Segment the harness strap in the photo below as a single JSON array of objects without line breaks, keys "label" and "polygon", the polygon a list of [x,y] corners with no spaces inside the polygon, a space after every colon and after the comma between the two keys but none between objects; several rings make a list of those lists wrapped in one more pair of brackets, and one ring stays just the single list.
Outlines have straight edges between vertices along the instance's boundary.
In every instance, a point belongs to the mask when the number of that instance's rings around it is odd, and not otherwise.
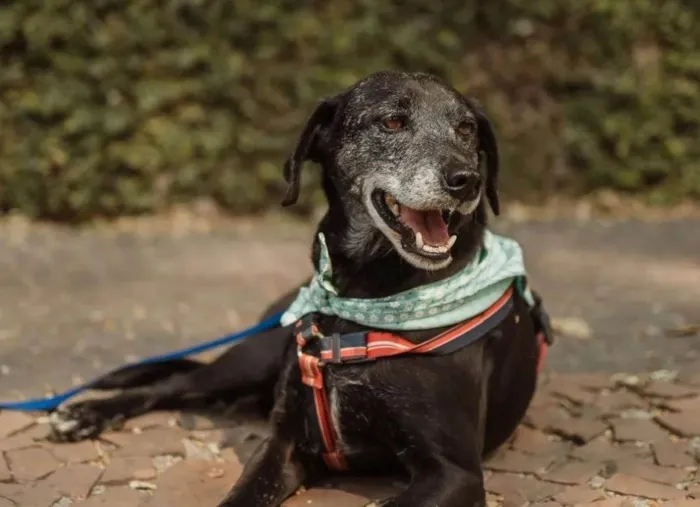
[{"label": "harness strap", "polygon": [[498,325],[510,312],[513,306],[513,289],[511,286],[492,306],[479,315],[444,332],[426,341],[416,344],[390,332],[376,331],[353,333],[342,335],[335,334],[328,337],[321,337],[321,359],[332,363],[369,361],[381,357],[388,357],[404,354],[420,354],[443,355],[452,353],[476,341]]},{"label": "harness strap", "polygon": [[314,403],[313,408],[324,449],[322,456],[327,466],[335,470],[347,470],[348,466],[346,458],[338,448],[337,437],[331,417],[331,412],[323,377],[323,366],[327,363],[356,363],[372,361],[380,358],[411,354],[446,355],[474,343],[500,324],[513,308],[513,298],[514,290],[512,285],[492,306],[477,316],[446,331],[426,341],[416,344],[390,332],[374,331],[351,333],[340,335],[323,336],[314,322],[313,314],[307,315],[296,323],[296,332],[297,349],[303,383],[312,389]]},{"label": "harness strap", "polygon": [[313,404],[313,410],[325,452],[321,454],[325,463],[330,469],[339,470],[344,470],[348,468],[346,460],[342,452],[337,449],[337,436],[331,420],[330,405],[324,383],[321,358],[304,351],[306,345],[312,341],[324,338],[312,320],[313,316],[307,316],[296,322],[297,334],[296,332],[297,350],[302,382],[312,388]]}]

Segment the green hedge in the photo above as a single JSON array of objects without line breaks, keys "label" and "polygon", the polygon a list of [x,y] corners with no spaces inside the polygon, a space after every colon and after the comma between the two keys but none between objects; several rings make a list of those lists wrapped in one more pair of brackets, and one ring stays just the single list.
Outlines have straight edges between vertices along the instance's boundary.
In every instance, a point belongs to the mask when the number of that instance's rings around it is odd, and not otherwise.
[{"label": "green hedge", "polygon": [[[0,211],[16,209],[31,216],[69,221],[154,211],[176,203],[209,196],[232,212],[250,212],[277,204],[282,191],[281,164],[315,102],[377,69],[392,68],[431,71],[481,99],[497,124],[504,153],[505,193],[530,197],[603,188],[642,192],[659,202],[700,195],[700,15],[692,0],[467,0],[382,2],[375,0],[88,0],[12,0],[0,3]],[[307,202],[318,196],[312,177],[305,179]]]}]

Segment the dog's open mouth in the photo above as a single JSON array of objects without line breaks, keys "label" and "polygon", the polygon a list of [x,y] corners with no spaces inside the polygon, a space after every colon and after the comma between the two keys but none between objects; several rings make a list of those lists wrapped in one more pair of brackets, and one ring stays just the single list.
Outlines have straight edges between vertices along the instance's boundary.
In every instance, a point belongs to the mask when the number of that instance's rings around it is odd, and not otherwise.
[{"label": "dog's open mouth", "polygon": [[401,236],[401,246],[407,251],[438,261],[449,258],[451,250],[458,236],[449,234],[448,225],[454,209],[413,209],[399,202],[389,193],[376,188],[372,193],[372,201],[380,216],[390,229]]}]

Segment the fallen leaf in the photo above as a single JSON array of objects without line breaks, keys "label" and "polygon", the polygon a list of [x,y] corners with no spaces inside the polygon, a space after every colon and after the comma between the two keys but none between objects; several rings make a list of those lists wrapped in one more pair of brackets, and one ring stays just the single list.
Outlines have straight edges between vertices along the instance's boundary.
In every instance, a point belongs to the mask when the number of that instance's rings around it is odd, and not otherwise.
[{"label": "fallen leaf", "polygon": [[666,334],[672,337],[692,337],[700,334],[700,324],[691,324],[689,325],[681,326],[669,329],[666,332]]},{"label": "fallen leaf", "polygon": [[213,468],[208,472],[208,476],[211,478],[220,478],[224,476],[225,472],[223,469],[219,468]]},{"label": "fallen leaf", "polygon": [[592,337],[592,329],[586,321],[578,317],[560,317],[552,319],[552,328],[555,333],[566,335],[575,338],[584,340]]},{"label": "fallen leaf", "polygon": [[155,484],[148,482],[136,480],[133,480],[128,483],[129,488],[136,490],[150,490],[152,491],[157,489],[157,486]]}]

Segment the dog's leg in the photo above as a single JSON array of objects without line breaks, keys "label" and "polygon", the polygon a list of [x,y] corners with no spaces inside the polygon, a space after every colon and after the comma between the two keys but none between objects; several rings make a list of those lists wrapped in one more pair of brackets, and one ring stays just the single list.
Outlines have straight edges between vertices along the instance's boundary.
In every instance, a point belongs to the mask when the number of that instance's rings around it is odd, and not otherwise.
[{"label": "dog's leg", "polygon": [[148,386],[164,380],[174,375],[188,373],[202,366],[204,364],[195,360],[185,359],[177,359],[175,360],[167,360],[150,364],[136,365],[123,367],[100,378],[91,385],[90,389],[102,391],[115,390],[124,390]]},{"label": "dog's leg", "polygon": [[281,373],[280,390],[270,417],[273,432],[271,437],[264,441],[245,466],[242,475],[229,493],[221,502],[218,507],[278,507],[301,486],[308,477],[310,471],[303,466],[298,454],[296,444],[303,432],[305,406],[301,401],[301,374],[296,357],[296,351],[290,349],[286,369]]},{"label": "dog's leg", "polygon": [[367,506],[388,507],[481,507],[485,505],[485,494],[481,470],[468,471],[445,459],[433,460],[432,465],[413,469],[411,485],[402,493],[394,497],[379,503],[371,503]]},{"label": "dog's leg", "polygon": [[50,414],[51,432],[49,436],[50,440],[58,442],[73,442],[97,437],[102,431],[119,428],[126,420],[153,410],[184,409],[204,406],[205,398],[195,396],[187,398],[184,388],[186,376],[176,376],[150,386],[132,389],[108,398],[81,401],[60,407]]},{"label": "dog's leg", "polygon": [[120,425],[123,421],[153,410],[192,408],[218,397],[233,397],[260,391],[263,396],[272,397],[272,388],[282,368],[284,356],[290,342],[291,333],[285,328],[275,328],[250,338],[231,348],[223,355],[210,364],[205,364],[189,372],[174,375],[152,385],[128,390],[109,398],[88,400],[61,407],[51,414],[52,438],[58,441],[73,441],[96,437],[105,429]]},{"label": "dog's leg", "polygon": [[[486,404],[488,397],[488,382],[480,375],[452,376],[453,380],[461,387],[457,390],[439,389],[430,380],[432,371],[440,364],[455,361],[453,357],[433,358],[434,365],[422,372],[415,367],[411,371],[422,380],[421,385],[410,385],[398,395],[396,391],[389,392],[389,396],[381,395],[388,409],[386,434],[393,435],[391,443],[392,450],[410,476],[411,482],[405,491],[379,504],[383,507],[483,507],[485,503],[481,454],[486,416]],[[488,377],[488,368],[472,348],[467,371],[478,371]],[[397,362],[396,370],[404,368]]]},{"label": "dog's leg", "polygon": [[274,435],[264,441],[252,457],[246,464],[242,475],[235,486],[221,502],[218,507],[278,507],[302,485],[304,477],[303,467],[295,457],[294,445],[293,441],[285,441]]},{"label": "dog's leg", "polygon": [[[407,489],[396,496],[379,503],[380,507],[481,507],[485,505],[485,494],[480,455],[476,441],[476,432],[467,424],[453,427],[459,429],[459,436],[450,438],[451,442],[444,442],[444,434],[439,436],[441,444],[421,437],[426,433],[423,427],[423,433],[412,431],[407,433],[412,438],[395,451],[410,475],[411,482]],[[444,450],[440,451],[441,447],[446,444]]]}]

